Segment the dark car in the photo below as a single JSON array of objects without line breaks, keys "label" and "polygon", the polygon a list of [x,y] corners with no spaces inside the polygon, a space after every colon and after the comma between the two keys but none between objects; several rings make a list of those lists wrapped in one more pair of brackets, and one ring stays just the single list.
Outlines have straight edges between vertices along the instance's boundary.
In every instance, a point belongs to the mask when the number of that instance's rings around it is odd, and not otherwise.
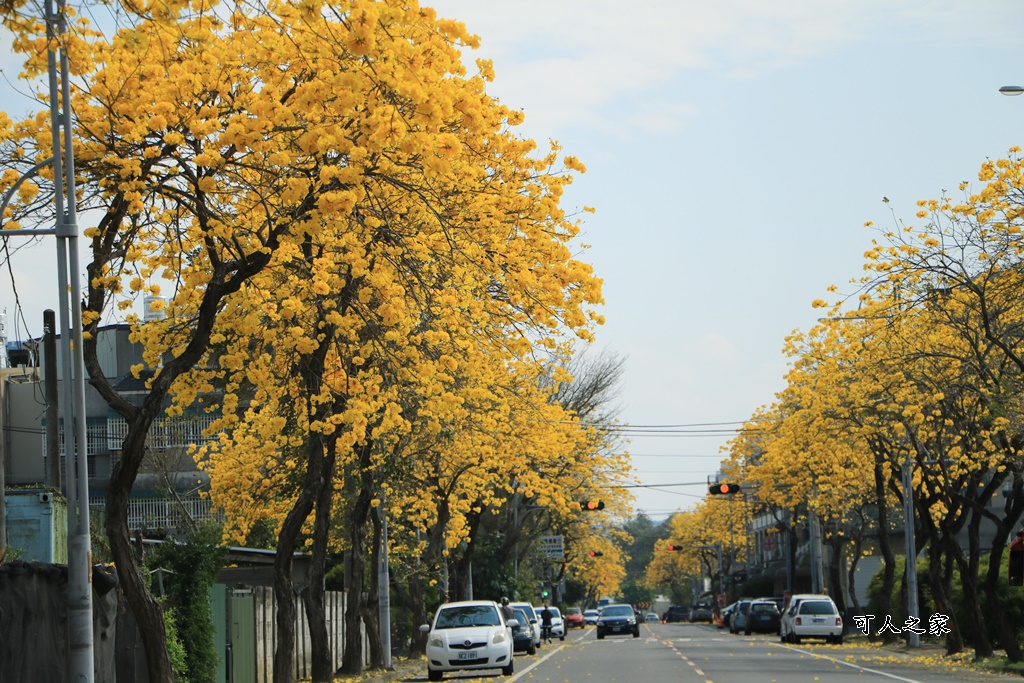
[{"label": "dark car", "polygon": [[713,619],[713,609],[711,604],[705,603],[696,603],[691,609],[689,619],[691,623],[700,622],[706,622],[711,623]]},{"label": "dark car", "polygon": [[743,629],[745,634],[749,636],[752,632],[765,633],[779,633],[781,615],[775,602],[770,600],[757,600],[750,603],[747,609]]},{"label": "dark car", "polygon": [[597,639],[602,639],[607,635],[620,635],[631,634],[635,638],[639,637],[639,625],[633,607],[626,604],[612,604],[606,606],[602,609],[596,625],[597,633]]},{"label": "dark car", "polygon": [[513,613],[518,625],[512,628],[513,640],[513,652],[525,652],[529,655],[534,655],[536,652],[533,629],[528,617],[524,611],[520,609],[515,609]]},{"label": "dark car", "polygon": [[666,623],[685,622],[689,620],[690,614],[690,608],[687,606],[670,606],[662,616],[662,621]]}]

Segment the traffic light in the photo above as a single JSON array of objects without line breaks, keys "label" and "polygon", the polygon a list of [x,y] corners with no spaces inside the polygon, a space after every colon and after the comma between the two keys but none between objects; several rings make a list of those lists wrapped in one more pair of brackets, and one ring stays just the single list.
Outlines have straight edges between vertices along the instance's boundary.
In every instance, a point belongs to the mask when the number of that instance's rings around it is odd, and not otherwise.
[{"label": "traffic light", "polygon": [[587,511],[601,510],[605,507],[605,503],[600,500],[586,500],[579,503],[582,510]]},{"label": "traffic light", "polygon": [[593,550],[589,552],[589,556],[592,557],[598,557],[603,556],[604,553],[601,551],[595,551]]},{"label": "traffic light", "polygon": [[734,494],[740,492],[741,488],[739,484],[731,483],[716,483],[709,486],[709,493],[714,495],[723,494]]},{"label": "traffic light", "polygon": [[541,589],[541,597],[545,599],[549,598],[549,591],[546,586]]},{"label": "traffic light", "polygon": [[679,551],[683,550],[683,546],[679,545],[673,545],[671,544],[666,547],[670,551]]}]

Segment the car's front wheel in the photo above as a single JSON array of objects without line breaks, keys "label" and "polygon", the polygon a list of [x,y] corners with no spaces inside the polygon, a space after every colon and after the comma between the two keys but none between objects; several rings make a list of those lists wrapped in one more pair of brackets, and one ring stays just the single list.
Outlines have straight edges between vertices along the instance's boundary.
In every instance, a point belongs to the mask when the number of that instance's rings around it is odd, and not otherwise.
[{"label": "car's front wheel", "polygon": [[531,656],[536,654],[536,647],[531,641],[531,643],[526,650],[527,654]]},{"label": "car's front wheel", "polygon": [[511,658],[508,665],[502,668],[502,675],[509,676],[513,675],[514,669],[514,663]]},{"label": "car's front wheel", "polygon": [[598,630],[596,635],[597,639],[603,639],[604,637],[604,633],[603,633],[599,630]]},{"label": "car's front wheel", "polygon": [[637,628],[637,629],[633,631],[633,637],[635,638],[639,638],[640,634],[639,632],[639,628]]},{"label": "car's front wheel", "polygon": [[428,667],[428,681],[441,681],[443,676],[443,672],[434,670]]}]

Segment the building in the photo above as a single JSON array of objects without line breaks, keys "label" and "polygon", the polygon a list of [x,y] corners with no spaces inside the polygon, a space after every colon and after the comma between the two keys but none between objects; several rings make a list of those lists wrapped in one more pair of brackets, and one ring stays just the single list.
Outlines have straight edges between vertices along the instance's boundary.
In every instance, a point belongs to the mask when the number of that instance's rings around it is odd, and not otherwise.
[{"label": "building", "polygon": [[[39,361],[41,340],[16,343],[18,365],[0,370],[0,460],[3,464],[6,487],[46,487],[63,490],[66,481],[63,442],[63,420],[59,418],[55,430],[48,429],[45,382],[49,368]],[[158,420],[151,429],[148,443],[150,451],[133,489],[128,525],[132,529],[164,529],[178,527],[183,515],[199,520],[212,516],[211,503],[198,495],[209,483],[207,475],[199,470],[187,452],[189,446],[203,441],[202,430],[210,424],[211,417],[198,412],[176,418]],[[123,418],[111,410],[98,392],[86,383],[86,420],[90,505],[100,513],[103,509],[109,478],[119,459],[121,445],[128,428]],[[99,360],[107,379],[129,400],[144,396],[145,373],[138,380],[131,374],[131,367],[142,363],[142,348],[130,341],[130,327],[126,324],[102,327],[98,332]],[[47,473],[48,441],[51,431],[57,434],[60,457],[60,483]],[[61,381],[60,346],[58,342],[56,370],[58,389]]]}]

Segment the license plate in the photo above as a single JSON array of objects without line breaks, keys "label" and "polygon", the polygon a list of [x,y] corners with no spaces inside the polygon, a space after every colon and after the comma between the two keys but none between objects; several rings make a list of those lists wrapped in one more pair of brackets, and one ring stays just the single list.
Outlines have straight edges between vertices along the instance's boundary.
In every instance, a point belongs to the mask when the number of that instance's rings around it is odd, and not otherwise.
[{"label": "license plate", "polygon": [[468,651],[459,653],[458,660],[473,660],[478,659],[478,651]]},{"label": "license plate", "polygon": [[826,623],[826,619],[822,618],[814,618],[813,621],[815,624],[822,623]]}]

